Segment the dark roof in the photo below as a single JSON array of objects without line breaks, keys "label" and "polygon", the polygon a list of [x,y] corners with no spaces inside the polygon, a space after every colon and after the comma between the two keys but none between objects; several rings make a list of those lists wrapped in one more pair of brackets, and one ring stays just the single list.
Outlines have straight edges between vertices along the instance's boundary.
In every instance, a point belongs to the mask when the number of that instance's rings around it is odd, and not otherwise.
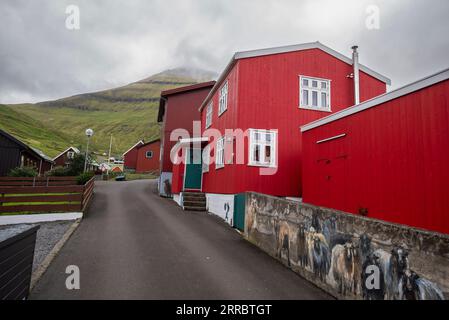
[{"label": "dark roof", "polygon": [[137,146],[137,149],[139,149],[147,145],[160,141],[160,138],[153,140]]},{"label": "dark roof", "polygon": [[159,106],[158,116],[157,120],[158,122],[162,122],[163,121],[163,117],[165,113],[165,108],[166,98],[171,95],[188,92],[188,91],[192,91],[209,87],[211,87],[211,88],[215,85],[216,81],[209,81],[186,86],[180,87],[168,90],[161,91],[161,96]]},{"label": "dark roof", "polygon": [[16,138],[5,131],[0,129],[0,134],[1,134],[18,145],[22,148],[22,151],[27,151],[44,160],[45,161],[53,163],[52,159],[46,155],[40,150],[29,146],[24,143]]}]

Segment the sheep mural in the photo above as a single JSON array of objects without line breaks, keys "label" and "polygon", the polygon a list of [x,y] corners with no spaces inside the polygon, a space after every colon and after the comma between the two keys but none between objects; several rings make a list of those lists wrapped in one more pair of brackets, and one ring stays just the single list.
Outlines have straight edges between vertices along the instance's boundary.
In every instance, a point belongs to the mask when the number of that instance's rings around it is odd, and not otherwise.
[{"label": "sheep mural", "polygon": [[[265,210],[259,220],[259,214],[267,204],[266,200],[262,204],[251,198],[246,212],[247,232],[250,236],[257,233],[256,239],[264,239],[262,244],[268,243],[267,238],[262,237],[272,237],[274,245],[270,251],[276,257],[294,270],[304,274],[315,282],[331,288],[341,296],[352,298],[360,298],[368,300],[444,300],[445,296],[438,284],[422,276],[412,268],[413,263],[409,258],[409,250],[404,243],[391,243],[387,245],[371,238],[371,235],[363,233],[359,234],[355,233],[345,225],[339,228],[339,220],[337,215],[310,214],[292,215],[285,207],[271,205],[268,214]],[[375,275],[377,280],[373,281]]]}]

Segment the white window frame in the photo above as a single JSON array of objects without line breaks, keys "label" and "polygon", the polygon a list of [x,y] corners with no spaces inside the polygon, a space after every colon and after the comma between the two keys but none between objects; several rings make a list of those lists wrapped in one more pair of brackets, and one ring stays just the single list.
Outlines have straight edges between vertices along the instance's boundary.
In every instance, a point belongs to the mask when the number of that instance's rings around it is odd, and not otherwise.
[{"label": "white window frame", "polygon": [[209,172],[210,160],[210,145],[206,145],[208,146],[204,147],[202,157],[202,173],[207,173]]},{"label": "white window frame", "polygon": [[206,116],[205,127],[206,129],[210,127],[212,123],[213,111],[213,101],[211,101],[208,105],[206,111]]},{"label": "white window frame", "polygon": [[[146,150],[145,156],[148,160],[149,159],[153,158],[154,154],[152,150],[148,150],[147,152]],[[148,153],[151,153],[151,156],[148,156]]]},{"label": "white window frame", "polygon": [[[249,138],[248,161],[249,159],[248,166],[271,167],[277,167],[277,136],[278,132],[274,130],[256,129],[249,129]],[[271,147],[270,160],[268,163],[261,160],[265,158],[265,149],[266,145]],[[261,152],[259,161],[254,160],[254,150],[256,146],[260,147]],[[262,140],[256,140],[256,133],[258,134],[265,135],[270,134],[270,141],[267,141],[266,138]]]},{"label": "white window frame", "polygon": [[228,81],[226,81],[220,89],[219,92],[219,102],[218,115],[220,116],[227,110],[228,98],[228,92],[229,88],[228,85]]},{"label": "white window frame", "polygon": [[219,169],[224,167],[225,163],[224,164],[225,150],[225,137],[223,136],[219,138],[216,143],[215,156],[215,165],[216,169]]},{"label": "white window frame", "polygon": [[[322,78],[299,75],[299,108],[309,110],[328,112],[331,112],[331,80]],[[317,106],[312,105],[313,96],[313,92],[317,92]],[[322,93],[326,94],[326,106],[322,108]],[[317,88],[312,87],[312,82],[317,80],[318,84]],[[310,84],[306,87],[304,87],[303,80],[308,80]],[[304,90],[307,90],[307,104],[304,102],[305,100]],[[322,83],[326,83],[326,89],[322,88]]]},{"label": "white window frame", "polygon": [[73,159],[75,154],[75,152],[73,151],[68,151],[67,154],[67,159]]}]

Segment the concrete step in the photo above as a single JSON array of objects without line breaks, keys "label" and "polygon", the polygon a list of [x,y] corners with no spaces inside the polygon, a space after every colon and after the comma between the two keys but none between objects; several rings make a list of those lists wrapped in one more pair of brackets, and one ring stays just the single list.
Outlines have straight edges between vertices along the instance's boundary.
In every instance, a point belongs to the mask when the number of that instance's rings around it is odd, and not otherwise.
[{"label": "concrete step", "polygon": [[205,197],[205,193],[193,192],[183,192],[183,196],[188,197]]},{"label": "concrete step", "polygon": [[204,206],[201,207],[197,206],[185,206],[182,208],[186,211],[206,211],[206,207]]},{"label": "concrete step", "polygon": [[185,206],[200,207],[205,207],[206,205],[206,201],[204,200],[205,201],[188,200],[184,199],[183,201],[183,205]]},{"label": "concrete step", "polygon": [[206,198],[202,199],[204,198],[192,198],[188,197],[190,198],[182,198],[182,201],[185,202],[202,202],[206,203]]}]

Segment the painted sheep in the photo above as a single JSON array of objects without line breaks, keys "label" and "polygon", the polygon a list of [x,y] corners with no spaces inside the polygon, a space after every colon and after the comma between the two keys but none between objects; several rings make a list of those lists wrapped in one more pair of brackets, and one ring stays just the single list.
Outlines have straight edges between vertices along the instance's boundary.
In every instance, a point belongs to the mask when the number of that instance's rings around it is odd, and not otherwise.
[{"label": "painted sheep", "polygon": [[343,245],[337,244],[332,250],[331,266],[330,271],[340,293],[344,295],[351,294],[357,294],[359,290],[361,270],[361,264],[358,251],[354,244],[350,242]]}]

